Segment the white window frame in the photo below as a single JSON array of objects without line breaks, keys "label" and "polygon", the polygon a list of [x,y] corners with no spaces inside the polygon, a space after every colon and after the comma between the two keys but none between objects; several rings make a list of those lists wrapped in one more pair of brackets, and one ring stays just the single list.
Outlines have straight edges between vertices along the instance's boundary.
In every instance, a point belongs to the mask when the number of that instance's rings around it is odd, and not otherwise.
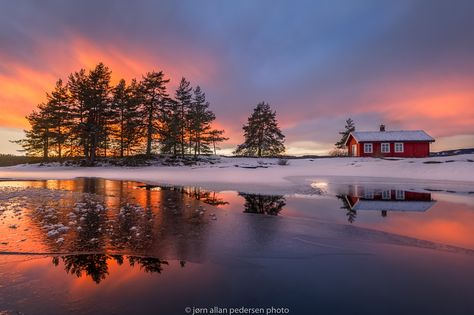
[{"label": "white window frame", "polygon": [[[381,153],[390,153],[390,143],[388,143],[384,142],[386,143],[381,143]],[[384,150],[384,147],[388,147],[388,149],[386,150]]]},{"label": "white window frame", "polygon": [[395,194],[396,200],[405,200],[405,191],[403,190],[396,190]]},{"label": "white window frame", "polygon": [[[396,142],[394,145],[394,152],[397,153],[403,153],[404,151],[404,143],[402,142]],[[399,145],[401,148],[402,149],[397,148]]]},{"label": "white window frame", "polygon": [[[371,143],[364,143],[364,153],[373,153],[373,144]],[[370,148],[370,151],[367,149]]]},{"label": "white window frame", "polygon": [[391,198],[391,190],[383,190],[382,193],[382,199],[385,200],[390,200]]}]

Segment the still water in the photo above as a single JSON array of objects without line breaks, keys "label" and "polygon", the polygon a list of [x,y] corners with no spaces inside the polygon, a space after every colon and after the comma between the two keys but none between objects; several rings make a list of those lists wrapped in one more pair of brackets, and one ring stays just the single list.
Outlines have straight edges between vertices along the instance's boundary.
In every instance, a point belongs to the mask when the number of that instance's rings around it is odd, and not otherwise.
[{"label": "still water", "polygon": [[303,195],[261,195],[228,191],[214,192],[192,187],[154,186],[132,181],[116,181],[93,178],[80,178],[72,180],[25,181],[0,181],[0,313],[51,314],[75,313],[94,314],[102,313],[125,314],[175,314],[225,312],[244,307],[289,314],[474,314],[474,194],[470,191],[375,183],[342,183],[313,182],[310,193]]}]

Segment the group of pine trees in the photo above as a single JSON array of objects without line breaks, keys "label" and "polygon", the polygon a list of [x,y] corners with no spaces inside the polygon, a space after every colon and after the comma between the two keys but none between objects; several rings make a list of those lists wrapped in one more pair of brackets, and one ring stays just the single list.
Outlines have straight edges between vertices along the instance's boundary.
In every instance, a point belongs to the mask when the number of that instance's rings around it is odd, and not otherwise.
[{"label": "group of pine trees", "polygon": [[[112,84],[112,72],[106,65],[100,63],[93,69],[88,71],[82,69],[69,75],[66,82],[59,79],[51,92],[47,93],[45,102],[39,104],[33,112],[26,117],[32,127],[25,131],[25,138],[14,142],[21,145],[28,156],[67,158],[72,157],[83,157],[92,162],[99,157],[124,157],[139,154],[152,155],[157,149],[161,153],[177,156],[209,154],[216,154],[217,144],[229,139],[223,136],[225,130],[213,129],[212,124],[216,118],[211,110],[205,94],[199,86],[193,88],[186,79],[182,78],[173,96],[169,95],[167,87],[169,81],[162,71],[146,73],[140,81],[135,79],[128,83],[122,79],[116,85]],[[256,107],[243,128],[245,141],[233,152],[238,155],[253,156],[276,156],[285,152],[284,139],[276,118],[276,112],[271,109],[269,103],[261,102]]]},{"label": "group of pine trees", "polygon": [[53,90],[47,94],[45,102],[40,104],[27,118],[31,126],[30,130],[25,130],[26,138],[15,142],[21,145],[28,155],[47,157],[67,157],[82,156],[93,162],[97,157],[117,156],[122,157],[143,153],[150,156],[156,148],[162,153],[182,156],[191,154],[195,156],[215,152],[217,143],[227,140],[223,135],[224,131],[211,128],[216,117],[210,109],[205,94],[199,86],[192,88],[189,81],[182,79],[173,97],[169,96],[167,89],[168,81],[163,72],[149,72],[139,81],[135,79],[128,83],[123,79],[113,87],[111,80],[111,70],[101,62],[95,68],[89,71],[82,69],[69,75],[67,82],[58,80]]}]

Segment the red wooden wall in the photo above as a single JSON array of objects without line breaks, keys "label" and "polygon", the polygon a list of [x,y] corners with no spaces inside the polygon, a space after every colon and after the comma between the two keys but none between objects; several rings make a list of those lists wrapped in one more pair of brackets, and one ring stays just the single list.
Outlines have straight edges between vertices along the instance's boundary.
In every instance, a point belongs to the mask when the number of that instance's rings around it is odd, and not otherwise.
[{"label": "red wooden wall", "polygon": [[404,152],[400,153],[395,152],[395,142],[390,142],[390,153],[381,153],[381,142],[367,142],[372,143],[373,147],[373,153],[363,153],[363,143],[357,143],[355,139],[351,135],[348,145],[348,150],[349,156],[353,156],[352,151],[352,146],[354,143],[357,147],[357,156],[368,157],[378,157],[382,156],[389,157],[425,157],[429,156],[430,150],[430,142],[404,142]]}]

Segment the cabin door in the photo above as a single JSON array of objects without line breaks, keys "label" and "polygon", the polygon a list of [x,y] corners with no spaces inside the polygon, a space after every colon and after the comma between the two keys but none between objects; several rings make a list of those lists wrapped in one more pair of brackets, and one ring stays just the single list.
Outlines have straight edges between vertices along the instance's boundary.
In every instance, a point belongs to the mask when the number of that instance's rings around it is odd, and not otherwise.
[{"label": "cabin door", "polygon": [[357,145],[355,144],[352,145],[352,151],[351,149],[352,155],[353,156],[357,156]]}]

